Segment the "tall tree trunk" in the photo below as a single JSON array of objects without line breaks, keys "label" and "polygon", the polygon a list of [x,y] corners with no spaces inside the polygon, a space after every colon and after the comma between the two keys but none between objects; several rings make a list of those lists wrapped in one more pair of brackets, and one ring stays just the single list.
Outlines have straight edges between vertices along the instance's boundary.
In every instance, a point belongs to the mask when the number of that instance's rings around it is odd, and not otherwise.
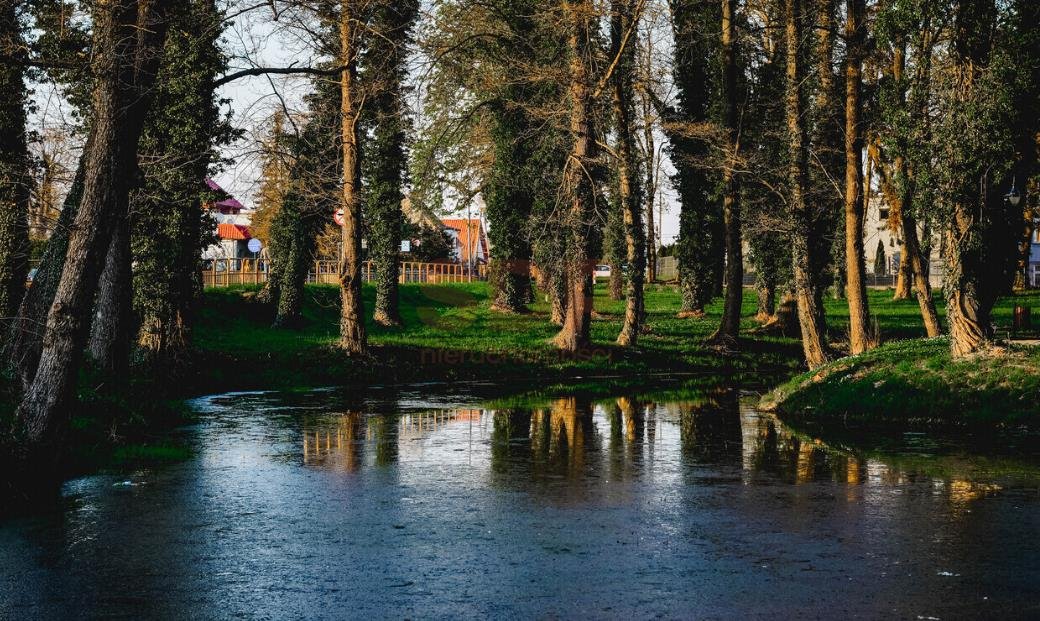
[{"label": "tall tree trunk", "polygon": [[562,268],[555,268],[550,272],[546,278],[547,287],[547,295],[549,299],[550,307],[550,322],[555,325],[562,327],[565,323],[567,303],[567,280]]},{"label": "tall tree trunk", "polygon": [[48,315],[43,346],[35,375],[15,415],[25,431],[27,457],[30,463],[53,464],[60,454],[60,442],[67,426],[81,354],[88,336],[90,312],[117,215],[115,210],[127,201],[128,180],[134,177],[137,144],[150,100],[148,94],[155,77],[166,29],[165,2],[114,0],[96,7],[94,50],[94,85],[91,132],[82,199],[70,237],[65,265]]},{"label": "tall tree trunk", "polygon": [[756,287],[757,297],[757,305],[756,320],[763,323],[767,322],[772,318],[776,311],[776,286],[775,282],[760,277]]},{"label": "tall tree trunk", "polygon": [[316,246],[315,214],[302,205],[303,198],[296,194],[297,190],[290,190],[285,204],[277,217],[284,218],[291,240],[282,257],[279,278],[278,290],[279,294],[274,327],[294,328],[299,327],[303,321],[302,310],[307,276],[313,263]]},{"label": "tall tree trunk", "polygon": [[[905,246],[900,254],[900,261],[898,266],[893,297],[894,300],[908,300],[911,296],[911,287],[914,277],[912,261],[908,259]],[[910,216],[899,216],[900,227],[898,227],[904,238],[904,247],[907,234],[907,228],[902,222],[907,221],[914,226],[916,226],[915,220]]]},{"label": "tall tree trunk", "polygon": [[[17,62],[0,62],[0,321],[5,329],[16,314],[25,291],[25,282],[28,269],[28,219],[30,190],[29,159],[26,137],[26,90],[24,82],[24,67]],[[0,53],[10,58],[18,58],[24,55],[25,48],[18,13],[20,2],[6,1],[0,9]]]},{"label": "tall tree trunk", "polygon": [[743,301],[743,260],[741,226],[740,189],[736,173],[739,148],[738,137],[737,46],[734,21],[737,0],[722,0],[722,34],[723,84],[725,108],[724,117],[725,131],[727,135],[727,158],[723,174],[723,203],[725,234],[726,262],[724,281],[725,295],[723,313],[720,326],[714,339],[734,345],[739,335],[741,310]]},{"label": "tall tree trunk", "polygon": [[644,93],[642,98],[643,106],[643,128],[645,151],[645,190],[646,238],[645,254],[646,258],[646,280],[652,283],[657,281],[657,244],[654,209],[657,190],[656,163],[656,149],[654,133],[654,125],[651,121],[652,105],[649,97]]},{"label": "tall tree trunk", "polygon": [[22,390],[27,390],[35,375],[39,359],[47,316],[55,295],[65,262],[71,230],[81,201],[86,174],[86,153],[90,153],[90,145],[86,144],[82,155],[56,224],[37,269],[32,285],[25,293],[16,318],[11,328],[11,334],[6,353],[12,362],[19,379]]},{"label": "tall tree trunk", "polygon": [[[155,100],[150,111],[139,148],[144,166],[144,189],[131,193],[130,235],[133,265],[133,309],[141,324],[135,336],[143,368],[151,382],[149,389],[162,394],[191,369],[191,328],[202,288],[199,271],[203,240],[202,227],[205,218],[199,181],[207,176],[214,156],[214,146],[229,127],[222,117],[219,101],[214,96],[214,79],[226,63],[219,43],[225,17],[214,0],[195,0],[170,17],[170,32],[165,44],[163,62],[157,79]],[[284,136],[279,117],[275,136]]]},{"label": "tall tree trunk", "polygon": [[622,346],[636,345],[644,317],[644,284],[646,259],[645,232],[643,226],[641,196],[632,121],[634,110],[632,99],[636,38],[636,26],[639,18],[632,0],[613,0],[611,28],[613,48],[618,64],[613,75],[612,102],[618,140],[618,177],[619,199],[622,209],[626,255],[628,266],[626,309],[622,328],[616,342]]},{"label": "tall tree trunk", "polygon": [[595,156],[592,116],[593,102],[588,64],[593,27],[594,8],[590,0],[566,0],[564,6],[569,33],[568,40],[570,51],[570,130],[574,144],[565,171],[565,184],[571,203],[565,217],[566,243],[564,251],[564,272],[567,290],[564,325],[553,341],[563,351],[576,352],[590,345],[592,299],[588,220],[595,194],[587,178],[589,165]]},{"label": "tall tree trunk", "polygon": [[[986,280],[992,273],[987,274],[988,263],[994,260],[981,250],[986,242],[988,224],[978,215],[990,210],[997,212],[1002,206],[994,205],[984,162],[967,161],[953,164],[969,164],[976,174],[965,174],[966,181],[952,201],[950,218],[944,230],[945,288],[952,355],[956,357],[967,356],[987,348],[992,340],[991,312],[1000,284]],[[958,0],[955,9],[955,37],[952,56],[952,71],[954,78],[954,89],[950,96],[959,104],[969,109],[977,104],[980,76],[987,66],[992,48],[992,34],[996,19],[995,0]]]},{"label": "tall tree trunk", "polygon": [[131,264],[129,218],[126,205],[118,205],[120,214],[113,230],[102,273],[99,281],[88,348],[91,356],[99,371],[107,377],[124,379],[129,369],[131,304]]},{"label": "tall tree trunk", "polygon": [[863,45],[864,37],[864,0],[847,0],[846,39],[847,43],[846,78],[846,130],[845,147],[846,169],[845,206],[845,239],[846,293],[850,316],[850,353],[861,354],[873,345],[868,331],[869,307],[866,292],[863,223],[864,215],[863,211],[862,162],[863,136],[860,124]]},{"label": "tall tree trunk", "polygon": [[927,336],[930,338],[940,336],[941,328],[929,280],[929,270],[922,250],[917,231],[917,223],[911,218],[905,218],[903,222],[904,238],[904,255],[910,263],[913,276],[915,293],[918,301]]},{"label": "tall tree trunk", "polygon": [[[891,205],[892,212],[890,219],[890,227],[895,231],[900,231],[904,240],[904,244],[900,254],[899,264],[897,269],[893,300],[906,300],[910,298],[912,285],[914,280],[913,261],[905,242],[909,229],[913,228],[913,234],[916,235],[916,220],[908,211],[911,206],[906,199],[910,196],[904,191],[899,201]],[[893,67],[893,78],[898,81],[902,79],[905,63],[905,51],[898,45],[894,54]],[[904,159],[901,155],[897,158],[896,167],[896,174],[905,174],[908,170]],[[908,182],[907,178],[903,175],[904,184]]]},{"label": "tall tree trunk", "polygon": [[343,173],[342,204],[343,215],[341,259],[339,269],[341,288],[340,347],[350,355],[367,354],[367,339],[363,314],[361,260],[361,215],[358,194],[360,187],[356,131],[357,113],[354,98],[356,67],[355,0],[341,0],[339,22],[341,65],[345,68],[340,75],[342,126]]},{"label": "tall tree trunk", "polygon": [[412,31],[419,9],[419,0],[394,0],[394,2],[377,2],[370,5],[367,32],[371,34],[359,48],[363,50],[361,80],[366,101],[360,113],[365,120],[366,131],[360,134],[364,143],[364,165],[362,169],[366,184],[365,208],[369,235],[369,254],[375,269],[374,281],[376,292],[373,314],[374,322],[384,326],[400,325],[399,290],[400,255],[404,217],[401,206],[407,173],[406,136],[408,122],[403,98],[408,47],[412,39]]},{"label": "tall tree trunk", "polygon": [[826,363],[829,357],[826,341],[826,327],[813,254],[819,244],[815,238],[816,220],[812,215],[806,202],[806,192],[808,176],[808,137],[802,120],[804,107],[804,73],[801,46],[803,13],[801,0],[785,0],[786,68],[786,91],[785,96],[789,157],[789,199],[794,229],[792,240],[793,273],[804,354],[809,368],[814,369]]}]

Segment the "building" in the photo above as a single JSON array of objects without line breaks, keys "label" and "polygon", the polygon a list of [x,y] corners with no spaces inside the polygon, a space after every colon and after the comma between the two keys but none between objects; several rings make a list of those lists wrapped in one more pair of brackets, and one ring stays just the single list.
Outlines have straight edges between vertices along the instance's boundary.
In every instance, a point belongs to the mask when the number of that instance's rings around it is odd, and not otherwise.
[{"label": "building", "polygon": [[1031,240],[1028,264],[1026,270],[1026,283],[1028,287],[1040,288],[1040,219],[1034,222]]},{"label": "building", "polygon": [[[877,282],[882,278],[894,278],[898,273],[903,256],[903,241],[901,229],[893,230],[889,223],[890,209],[880,195],[873,195],[868,205],[864,223],[864,251],[867,273]],[[941,286],[943,269],[940,254],[940,245],[938,235],[933,233],[931,248],[929,276],[932,286]],[[884,269],[879,272],[877,268],[879,251],[879,241],[884,253],[883,261]],[[923,238],[924,228],[919,226],[918,233],[919,240]]]},{"label": "building", "polygon": [[247,208],[225,191],[211,179],[206,179],[206,184],[210,190],[227,197],[221,200],[206,204],[204,207],[216,223],[217,242],[204,249],[202,258],[206,260],[254,258],[254,254],[247,248],[252,236],[249,228],[253,211]]},{"label": "building", "polygon": [[444,219],[442,222],[454,245],[454,254],[457,261],[461,264],[475,266],[486,264],[489,258],[489,247],[482,220],[478,218],[470,218],[468,219]]}]

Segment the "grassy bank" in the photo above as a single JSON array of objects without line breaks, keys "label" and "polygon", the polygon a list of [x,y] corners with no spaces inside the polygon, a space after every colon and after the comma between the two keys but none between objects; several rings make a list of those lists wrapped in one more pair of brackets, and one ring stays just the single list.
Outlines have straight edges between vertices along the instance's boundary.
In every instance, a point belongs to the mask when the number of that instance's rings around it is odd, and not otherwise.
[{"label": "grassy bank", "polygon": [[[593,348],[576,356],[563,356],[550,343],[558,328],[549,323],[547,305],[540,299],[526,315],[506,315],[490,311],[488,286],[478,283],[437,286],[409,284],[401,286],[402,327],[389,328],[367,323],[373,358],[363,361],[350,360],[334,349],[338,334],[338,289],[326,286],[307,287],[303,312],[306,325],[296,330],[272,330],[273,309],[250,301],[254,288],[208,289],[195,334],[199,360],[193,386],[200,391],[252,388],[282,388],[350,383],[551,378],[558,381],[597,375],[631,376],[671,373],[698,373],[718,375],[765,372],[777,379],[791,375],[799,365],[797,344],[789,339],[765,337],[746,340],[740,352],[725,357],[703,344],[717,326],[721,305],[713,305],[704,319],[678,319],[679,296],[671,286],[650,286],[646,298],[648,329],[636,348],[621,348],[613,345],[622,323],[624,303],[608,299],[604,286],[596,287],[594,303],[597,313],[592,325]],[[371,308],[375,292],[367,286],[364,291],[366,307]],[[744,306],[748,316],[754,312],[754,299],[749,295]]]},{"label": "grassy bank", "polygon": [[[401,286],[402,327],[387,328],[368,323],[372,357],[362,361],[345,358],[335,348],[338,326],[338,290],[328,285],[306,288],[303,326],[294,330],[272,329],[273,309],[251,301],[255,287],[208,289],[195,334],[199,362],[190,390],[206,392],[261,388],[288,389],[323,385],[482,380],[502,382],[538,380],[572,384],[603,377],[624,384],[653,383],[657,376],[683,374],[703,377],[706,385],[735,377],[749,386],[767,390],[793,377],[802,367],[799,341],[757,332],[754,292],[745,291],[743,335],[738,352],[721,352],[704,344],[720,321],[721,301],[711,305],[702,319],[676,318],[681,300],[673,287],[650,285],[646,298],[648,330],[636,348],[618,348],[612,343],[622,324],[623,302],[610,300],[602,284],[594,292],[593,349],[575,357],[562,357],[549,342],[558,329],[549,323],[547,305],[540,299],[526,315],[504,315],[490,311],[488,286],[481,282],[441,286],[410,284]],[[919,340],[925,334],[915,300],[893,301],[889,290],[870,291],[871,310],[881,336],[890,343],[864,356],[842,359],[818,374],[798,376],[769,397],[785,416],[918,427],[937,424],[1000,425],[1035,424],[1031,414],[1038,401],[1040,356],[1016,351],[1009,357],[952,362],[944,340]],[[1000,301],[993,318],[1001,334],[1009,332],[1014,305],[1040,307],[1040,294],[1030,292]],[[847,309],[843,300],[825,301],[832,338],[839,341],[847,328]],[[365,287],[365,303],[371,308],[374,291]]]},{"label": "grassy bank", "polygon": [[[546,394],[580,391],[602,396],[631,391],[666,389],[679,381],[684,390],[732,385],[767,391],[797,375],[803,367],[800,343],[794,339],[760,333],[753,317],[756,301],[752,291],[745,291],[743,335],[736,352],[722,352],[705,344],[720,320],[721,300],[708,307],[704,318],[676,318],[681,299],[673,286],[649,285],[646,300],[648,330],[633,349],[613,345],[622,321],[624,302],[610,300],[602,284],[594,292],[593,349],[575,357],[561,356],[549,342],[558,329],[548,322],[548,306],[540,299],[526,315],[504,315],[490,311],[488,286],[481,282],[438,286],[411,284],[401,286],[402,327],[387,328],[368,323],[372,357],[360,361],[343,356],[335,347],[338,334],[338,288],[312,285],[304,292],[304,324],[296,329],[273,329],[274,308],[254,302],[255,286],[206,290],[194,331],[195,356],[190,375],[179,382],[171,398],[250,389],[290,390],[332,385],[367,386],[430,381],[450,382],[483,381],[493,383],[496,398],[506,392]],[[1036,423],[1038,355],[1020,353],[1011,367],[997,359],[950,363],[942,341],[894,342],[866,356],[838,362],[816,382],[798,376],[773,395],[786,418],[835,422],[889,423],[902,429],[932,423],[1002,426]],[[78,406],[72,420],[73,471],[88,471],[107,466],[120,468],[184,458],[183,449],[169,443],[169,430],[192,415],[180,400],[158,401],[147,381],[134,375],[121,383],[115,397],[102,380],[85,371],[81,376]],[[891,300],[891,291],[871,291],[871,308],[884,339],[914,339],[924,334],[916,302]],[[996,324],[1007,331],[1015,304],[1040,308],[1040,293],[1002,300],[995,312]],[[844,301],[827,299],[826,306],[832,338],[840,341],[849,320]],[[0,386],[0,425],[11,427],[10,415],[19,397],[8,382]],[[366,308],[372,309],[374,290],[364,287]]]},{"label": "grassy bank", "polygon": [[979,429],[1024,429],[1035,432],[1040,431],[1040,347],[1013,347],[999,349],[967,359],[952,360],[947,338],[891,342],[862,355],[840,359],[814,372],[800,374],[765,397],[762,404],[776,410],[786,420],[809,422],[820,425],[908,429],[946,428],[957,427]]}]

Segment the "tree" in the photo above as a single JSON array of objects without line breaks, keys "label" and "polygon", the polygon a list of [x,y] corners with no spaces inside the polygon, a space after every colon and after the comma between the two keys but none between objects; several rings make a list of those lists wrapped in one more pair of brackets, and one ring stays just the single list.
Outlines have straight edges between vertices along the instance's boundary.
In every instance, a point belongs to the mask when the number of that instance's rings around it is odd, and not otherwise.
[{"label": "tree", "polygon": [[[5,322],[16,314],[23,295],[28,267],[29,244],[28,235],[28,219],[31,184],[29,157],[26,141],[26,89],[24,81],[24,66],[18,62],[6,62],[0,65],[0,315]],[[19,60],[24,56],[25,46],[22,35],[21,2],[9,1],[0,6],[0,55]]]},{"label": "tree", "polygon": [[569,81],[570,129],[572,144],[570,155],[564,170],[564,190],[569,206],[563,211],[560,224],[565,236],[563,271],[567,295],[563,327],[553,342],[563,351],[576,352],[589,345],[592,304],[590,253],[591,232],[589,223],[596,195],[591,172],[596,154],[597,144],[592,116],[594,104],[592,54],[595,8],[591,0],[564,0],[562,6],[569,50]]},{"label": "tree", "polygon": [[[135,339],[153,379],[178,377],[188,365],[192,323],[201,288],[198,275],[201,251],[210,234],[209,220],[201,206],[206,200],[213,200],[203,182],[217,158],[216,147],[228,143],[235,134],[226,120],[222,119],[213,88],[214,78],[226,69],[226,59],[218,45],[224,19],[211,0],[193,0],[171,14],[171,29],[167,38],[152,105],[141,140],[144,185],[132,193],[129,246],[124,250],[133,259],[133,312],[140,325]],[[95,332],[105,316],[99,312],[95,321]]]},{"label": "tree", "polygon": [[340,73],[340,127],[342,158],[342,173],[341,208],[343,212],[342,245],[339,273],[341,287],[340,348],[350,355],[367,354],[367,343],[361,294],[362,277],[361,270],[361,214],[359,198],[360,182],[357,142],[357,129],[356,82],[357,41],[356,22],[357,16],[355,0],[341,0],[339,20],[339,59],[342,69]]},{"label": "tree", "polygon": [[676,253],[679,266],[679,284],[682,301],[680,316],[701,316],[705,306],[715,296],[723,261],[722,227],[723,217],[720,206],[714,195],[714,184],[706,162],[710,147],[703,131],[710,118],[710,102],[715,87],[709,76],[713,73],[717,52],[716,37],[712,35],[722,20],[716,4],[686,0],[670,0],[674,41],[674,76],[677,103],[676,108],[663,108],[664,128],[670,143],[670,155],[677,172],[672,178],[680,201],[679,230]]},{"label": "tree", "polygon": [[888,274],[887,257],[884,242],[879,239],[877,244],[873,266],[873,271],[876,276],[884,276]]},{"label": "tree", "polygon": [[802,116],[805,108],[804,56],[802,39],[804,14],[801,0],[784,0],[784,13],[786,60],[786,85],[785,102],[789,160],[788,167],[788,201],[793,222],[792,251],[794,283],[805,358],[810,370],[823,365],[829,358],[826,336],[826,326],[816,269],[819,265],[818,220],[806,202],[808,181],[808,137]]},{"label": "tree", "polygon": [[1010,127],[1012,112],[1012,63],[1005,51],[995,46],[997,11],[995,0],[959,0],[955,3],[953,37],[949,70],[939,81],[934,147],[942,167],[937,173],[944,223],[945,290],[953,356],[966,356],[987,348],[992,337],[991,310],[998,296],[1008,291],[1016,268],[1017,252],[1009,241],[1018,238],[1022,216],[1005,201],[998,185],[1003,185],[1014,157],[1014,139]]},{"label": "tree", "polygon": [[293,164],[290,152],[290,140],[285,128],[285,113],[279,109],[272,117],[270,129],[260,144],[261,156],[261,167],[260,188],[255,202],[256,206],[250,225],[251,234],[262,243],[268,258],[268,278],[263,288],[257,295],[258,301],[270,304],[280,296],[277,290],[278,277],[276,271],[280,262],[280,249],[273,246],[273,222],[277,217],[287,197],[291,183],[291,168]]},{"label": "tree", "polygon": [[621,346],[635,345],[640,332],[644,316],[643,286],[645,277],[646,245],[642,214],[642,192],[635,140],[633,90],[637,27],[642,6],[633,0],[614,0],[611,4],[611,55],[616,64],[612,77],[611,97],[617,144],[616,154],[618,186],[617,199],[620,205],[624,227],[625,257],[628,269],[626,307],[623,325],[616,342]]},{"label": "tree", "polygon": [[363,51],[359,59],[359,80],[366,101],[361,114],[364,157],[362,171],[367,190],[364,199],[369,235],[369,256],[373,263],[376,292],[374,320],[381,325],[399,325],[401,321],[398,305],[399,259],[404,219],[401,208],[407,169],[406,134],[409,122],[403,98],[407,69],[408,48],[412,41],[412,32],[419,9],[419,0],[396,0],[373,2],[364,36]]},{"label": "tree", "polygon": [[[886,3],[878,16],[876,32],[879,40],[887,43],[891,57],[879,87],[879,101],[876,131],[880,134],[868,143],[868,155],[878,176],[881,192],[890,208],[889,227],[902,232],[903,248],[897,280],[896,297],[905,296],[912,278],[927,335],[931,337],[939,336],[941,329],[928,277],[931,236],[929,220],[935,217],[934,193],[927,189],[934,185],[932,149],[931,96],[934,49],[939,36],[941,3],[934,0],[919,0],[910,6],[900,3]],[[906,75],[907,52],[914,58],[913,71]],[[923,235],[919,236],[919,223],[924,223]]]},{"label": "tree", "polygon": [[861,95],[863,58],[866,27],[864,22],[865,8],[864,0],[847,0],[847,16],[845,30],[847,51],[845,72],[846,92],[845,114],[846,118],[845,141],[846,172],[845,179],[845,242],[846,294],[850,315],[850,352],[855,355],[866,351],[872,344],[868,333],[869,307],[866,292],[863,228],[864,209],[862,165],[863,143],[861,121],[862,99]]},{"label": "tree", "polygon": [[714,339],[727,344],[734,344],[739,334],[741,309],[743,301],[743,244],[741,230],[740,186],[736,171],[739,146],[738,137],[739,110],[737,77],[738,73],[737,59],[738,55],[735,22],[736,0],[722,0],[722,27],[721,44],[722,60],[723,130],[726,136],[726,159],[723,170],[723,203],[726,261],[724,281],[725,299],[721,323]]},{"label": "tree", "polygon": [[95,78],[90,133],[81,201],[69,239],[67,256],[48,316],[40,359],[34,376],[15,415],[25,433],[26,462],[41,465],[40,476],[53,474],[54,459],[60,454],[60,442],[66,428],[80,360],[90,326],[89,317],[106,254],[119,214],[127,207],[129,188],[128,181],[134,177],[138,141],[150,101],[149,93],[157,71],[166,29],[166,12],[172,3],[118,0],[96,6],[93,70]]}]

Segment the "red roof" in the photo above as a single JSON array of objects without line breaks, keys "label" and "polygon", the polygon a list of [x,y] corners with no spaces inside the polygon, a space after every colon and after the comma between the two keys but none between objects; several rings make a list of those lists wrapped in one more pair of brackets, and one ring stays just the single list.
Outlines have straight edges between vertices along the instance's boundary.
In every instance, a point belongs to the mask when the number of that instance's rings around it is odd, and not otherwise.
[{"label": "red roof", "polygon": [[217,229],[217,234],[221,239],[238,240],[248,240],[252,238],[248,226],[229,223],[219,223]]},{"label": "red roof", "polygon": [[472,253],[474,259],[482,257],[486,259],[488,255],[487,239],[484,234],[480,219],[446,219],[442,221],[444,226],[456,230],[458,234],[458,250],[459,260],[464,263],[470,262]]}]

